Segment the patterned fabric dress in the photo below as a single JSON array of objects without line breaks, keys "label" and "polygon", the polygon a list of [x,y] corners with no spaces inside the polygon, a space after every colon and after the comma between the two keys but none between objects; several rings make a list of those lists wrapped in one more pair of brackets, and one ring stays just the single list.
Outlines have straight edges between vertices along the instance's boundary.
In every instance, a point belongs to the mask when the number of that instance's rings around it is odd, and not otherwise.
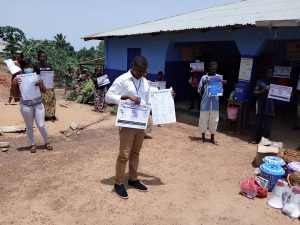
[{"label": "patterned fabric dress", "polygon": [[98,85],[97,78],[103,75],[104,74],[97,74],[97,73],[93,75],[92,79],[95,87],[94,96],[94,107],[95,111],[101,112],[105,112],[107,105],[107,103],[105,101],[105,95],[107,91],[107,87],[105,86],[103,86],[99,87]]},{"label": "patterned fabric dress", "polygon": [[23,74],[22,73],[22,71],[21,71],[17,73],[12,75],[10,90],[10,97],[14,98],[15,103],[16,102],[20,101],[20,96],[21,96],[20,92],[19,87],[18,85],[13,85],[13,81],[17,75]]},{"label": "patterned fabric dress", "polygon": [[49,119],[53,119],[55,118],[56,104],[56,100],[55,93],[54,89],[46,89],[48,90],[44,93],[42,93],[43,105],[44,103],[45,111],[45,118]]},{"label": "patterned fabric dress", "polygon": [[[43,105],[44,103],[45,111],[45,119],[56,119],[55,113],[56,109],[56,100],[55,93],[54,89],[46,89],[48,90],[44,93],[42,93]],[[53,71],[52,66],[46,63],[42,64],[39,62],[34,64],[34,69],[37,74],[39,74],[44,71]]]},{"label": "patterned fabric dress", "polygon": [[105,88],[103,89],[95,89],[94,96],[94,109],[99,112],[105,112],[107,105],[105,101],[105,95],[107,91],[107,89]]}]

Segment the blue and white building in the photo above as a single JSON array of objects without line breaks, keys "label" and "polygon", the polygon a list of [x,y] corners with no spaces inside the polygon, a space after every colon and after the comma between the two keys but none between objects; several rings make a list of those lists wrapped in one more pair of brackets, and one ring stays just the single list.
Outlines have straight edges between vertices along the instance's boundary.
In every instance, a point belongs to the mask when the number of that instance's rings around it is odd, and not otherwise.
[{"label": "blue and white building", "polygon": [[114,79],[129,69],[134,56],[141,54],[147,58],[149,63],[148,72],[148,79],[154,80],[158,71],[163,71],[168,85],[173,87],[176,91],[178,100],[185,100],[189,98],[189,63],[194,61],[198,57],[207,64],[212,60],[219,62],[219,71],[228,82],[225,92],[226,98],[234,88],[234,84],[238,81],[240,62],[242,57],[252,58],[254,62],[251,77],[252,83],[261,75],[266,66],[276,65],[293,67],[292,75],[289,81],[292,86],[300,73],[300,0],[244,0],[237,3],[228,4],[187,13],[167,18],[157,20],[121,29],[114,30],[90,36],[86,36],[84,40],[105,40],[105,60],[106,70],[110,77]]}]

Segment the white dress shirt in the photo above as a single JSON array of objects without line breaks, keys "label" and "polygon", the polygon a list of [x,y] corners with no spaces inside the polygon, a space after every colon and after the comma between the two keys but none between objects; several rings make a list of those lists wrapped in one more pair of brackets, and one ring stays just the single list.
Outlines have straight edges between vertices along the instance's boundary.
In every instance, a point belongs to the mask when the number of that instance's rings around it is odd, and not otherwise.
[{"label": "white dress shirt", "polygon": [[116,79],[111,86],[106,94],[105,99],[106,102],[110,104],[119,104],[120,99],[121,101],[121,96],[126,95],[139,97],[141,100],[141,104],[149,104],[150,92],[148,81],[143,77],[139,79],[137,79],[131,74],[130,69],[128,72],[123,74]]}]

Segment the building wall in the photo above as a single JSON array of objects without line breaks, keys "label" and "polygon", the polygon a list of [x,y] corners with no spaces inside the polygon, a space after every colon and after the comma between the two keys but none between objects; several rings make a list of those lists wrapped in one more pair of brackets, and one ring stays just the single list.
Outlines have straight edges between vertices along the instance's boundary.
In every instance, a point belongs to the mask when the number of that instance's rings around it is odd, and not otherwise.
[{"label": "building wall", "polygon": [[[181,94],[177,95],[180,98],[185,99],[189,97],[187,81],[188,77],[188,66],[190,61],[182,60],[182,48],[186,46],[200,44],[205,46],[213,53],[211,58],[218,61],[227,57],[257,57],[265,47],[270,40],[300,40],[300,28],[296,27],[275,29],[270,30],[267,28],[248,27],[235,30],[224,28],[212,29],[206,32],[202,32],[198,30],[194,30],[169,33],[165,33],[154,35],[142,35],[119,38],[111,38],[105,41],[105,46],[106,64],[107,72],[113,80],[127,70],[127,48],[141,48],[141,54],[147,58],[149,63],[148,72],[148,80],[155,80],[157,72],[161,70],[165,73],[165,77],[168,86],[176,87]],[[278,48],[281,55],[283,50]]]}]

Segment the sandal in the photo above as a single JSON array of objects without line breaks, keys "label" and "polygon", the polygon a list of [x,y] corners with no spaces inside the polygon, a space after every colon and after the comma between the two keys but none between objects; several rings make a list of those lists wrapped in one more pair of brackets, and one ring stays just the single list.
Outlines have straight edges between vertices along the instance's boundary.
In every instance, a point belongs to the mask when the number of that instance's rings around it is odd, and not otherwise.
[{"label": "sandal", "polygon": [[205,142],[205,139],[201,138],[198,140],[198,144],[199,143],[201,144]]},{"label": "sandal", "polygon": [[30,149],[30,153],[36,153],[37,151],[36,146],[34,145],[32,145]]},{"label": "sandal", "polygon": [[52,146],[48,143],[45,144],[45,149],[47,149],[49,151],[53,150],[53,146]]},{"label": "sandal", "polygon": [[218,143],[215,139],[211,139],[210,142],[211,143],[215,145],[218,145]]}]

